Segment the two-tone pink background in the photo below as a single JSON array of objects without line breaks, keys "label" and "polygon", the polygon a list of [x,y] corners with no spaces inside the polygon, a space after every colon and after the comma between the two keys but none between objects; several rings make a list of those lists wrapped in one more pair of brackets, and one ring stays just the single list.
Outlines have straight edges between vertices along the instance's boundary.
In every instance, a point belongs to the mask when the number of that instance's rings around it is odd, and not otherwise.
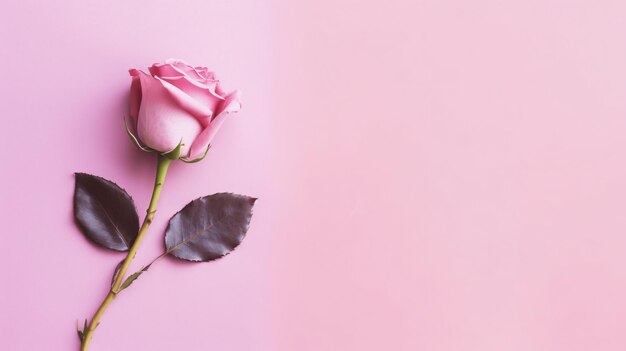
[{"label": "two-tone pink background", "polygon": [[0,350],[77,350],[76,321],[91,315],[106,291],[113,268],[123,256],[96,248],[84,239],[72,223],[73,171],[91,172],[116,181],[132,194],[143,214],[151,188],[154,160],[132,147],[122,128],[130,80],[127,71],[175,56],[217,70],[227,87],[243,90],[243,112],[226,122],[205,161],[194,165],[176,164],[169,174],[154,227],[137,257],[135,268],[160,253],[167,218],[194,197],[228,190],[259,197],[248,238],[231,256],[210,264],[189,264],[172,260],[162,260],[111,305],[94,337],[92,350],[331,351],[458,351],[626,350],[626,4],[622,1],[491,0],[283,1],[23,1],[1,1],[0,15]]}]

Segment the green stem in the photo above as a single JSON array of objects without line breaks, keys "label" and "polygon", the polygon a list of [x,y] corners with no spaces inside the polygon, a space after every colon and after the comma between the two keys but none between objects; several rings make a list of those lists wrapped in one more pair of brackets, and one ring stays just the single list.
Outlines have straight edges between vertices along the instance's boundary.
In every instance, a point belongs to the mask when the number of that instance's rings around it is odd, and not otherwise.
[{"label": "green stem", "polygon": [[166,157],[158,156],[158,160],[154,188],[146,216],[135,240],[120,268],[109,292],[95,313],[83,335],[81,351],[87,351],[93,335],[94,331],[100,322],[102,316],[109,305],[115,298],[119,292],[127,271],[144,237],[147,232],[149,227],[152,222],[157,208],[157,204],[168,168],[172,160]]}]

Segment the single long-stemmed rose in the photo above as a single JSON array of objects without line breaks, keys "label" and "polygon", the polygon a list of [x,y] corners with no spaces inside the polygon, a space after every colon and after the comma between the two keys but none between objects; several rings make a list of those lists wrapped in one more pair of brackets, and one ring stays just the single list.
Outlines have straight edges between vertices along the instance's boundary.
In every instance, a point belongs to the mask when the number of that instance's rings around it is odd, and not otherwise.
[{"label": "single long-stemmed rose", "polygon": [[[154,261],[137,272],[125,276],[155,216],[157,205],[169,165],[174,160],[196,162],[204,158],[210,146],[211,141],[228,115],[241,109],[238,90],[227,94],[223,91],[214,73],[203,67],[193,67],[180,60],[169,60],[162,64],[155,64],[149,68],[150,74],[134,69],[129,70],[132,77],[129,117],[125,121],[128,134],[138,147],[147,152],[155,152],[158,158],[154,188],[146,214],[140,229],[133,200],[124,190],[106,179],[82,173],[76,173],[76,187],[74,195],[74,211],[76,223],[88,239],[105,248],[120,251],[129,251],[115,269],[110,290],[90,321],[85,320],[83,329],[78,331],[82,351],[86,351],[103,314],[111,302],[141,274],[147,270]],[[168,255],[190,261],[210,261],[226,255],[242,241],[248,229],[255,198],[227,193],[218,193],[192,201],[172,218],[165,234],[165,251],[158,258]]]}]

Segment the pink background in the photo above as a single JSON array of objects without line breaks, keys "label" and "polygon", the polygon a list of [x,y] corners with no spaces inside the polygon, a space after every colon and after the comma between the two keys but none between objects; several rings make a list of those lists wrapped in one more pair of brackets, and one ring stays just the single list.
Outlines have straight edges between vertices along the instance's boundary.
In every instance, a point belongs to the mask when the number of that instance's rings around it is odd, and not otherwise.
[{"label": "pink background", "polygon": [[218,71],[227,87],[244,91],[244,110],[226,123],[205,161],[195,165],[175,164],[167,179],[155,225],[135,261],[136,269],[160,252],[166,220],[193,197],[229,190],[259,197],[249,236],[239,249],[225,259],[210,264],[187,264],[172,260],[161,261],[115,301],[95,334],[92,351],[131,350],[309,351],[326,350],[479,350],[625,350],[626,344],[626,5],[625,1],[461,0],[169,1],[3,1],[0,23],[1,173],[0,350],[78,350],[75,322],[91,315],[106,292],[113,268],[122,256],[89,245],[72,223],[71,198],[76,170],[113,179],[131,193],[143,215],[151,188],[154,160],[132,147],[122,128],[130,79],[126,71],[174,56]]}]

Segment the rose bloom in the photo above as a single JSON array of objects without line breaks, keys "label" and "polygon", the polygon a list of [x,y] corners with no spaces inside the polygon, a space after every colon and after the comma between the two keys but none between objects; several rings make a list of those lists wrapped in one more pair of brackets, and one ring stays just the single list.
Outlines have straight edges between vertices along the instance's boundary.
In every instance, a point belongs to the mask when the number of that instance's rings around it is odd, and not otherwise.
[{"label": "rose bloom", "polygon": [[181,143],[180,158],[187,161],[199,160],[205,155],[211,141],[226,118],[230,113],[237,112],[241,107],[238,90],[228,93],[223,91],[214,73],[203,67],[194,67],[181,60],[171,59],[163,63],[154,64],[148,69],[151,74],[135,69],[128,70],[132,78],[130,97],[130,118],[127,123],[130,134],[143,146],[162,153],[166,153],[173,150]]}]

